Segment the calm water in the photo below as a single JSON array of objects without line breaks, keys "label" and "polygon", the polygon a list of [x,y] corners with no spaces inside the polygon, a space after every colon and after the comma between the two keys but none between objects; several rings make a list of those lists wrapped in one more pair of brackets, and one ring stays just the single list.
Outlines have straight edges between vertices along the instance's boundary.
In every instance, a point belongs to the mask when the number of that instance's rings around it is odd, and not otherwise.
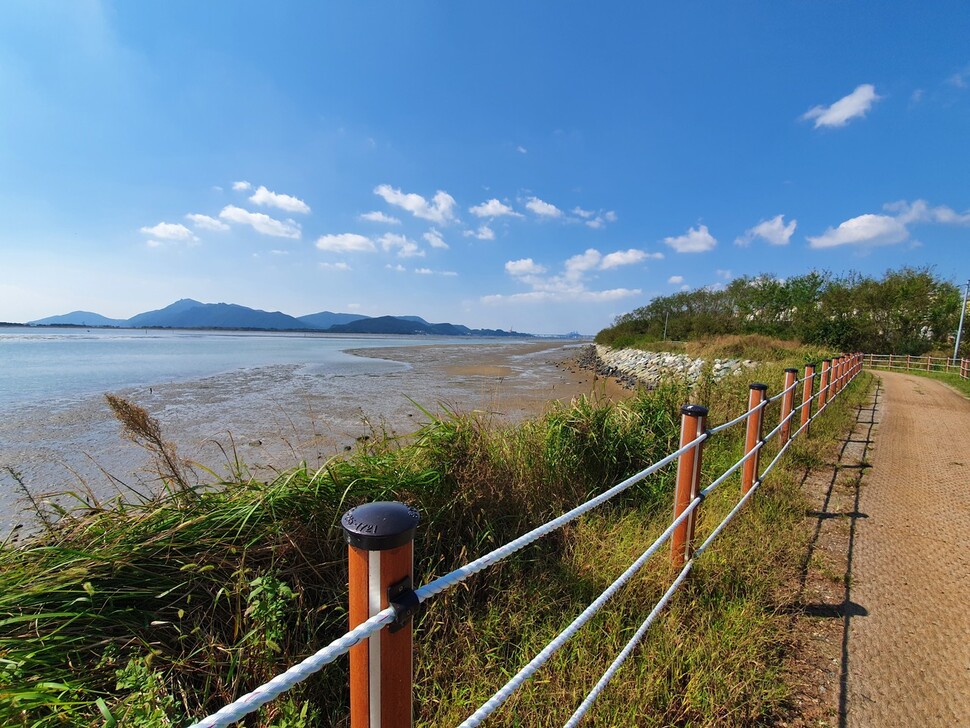
[{"label": "calm water", "polygon": [[[414,402],[433,410],[438,403],[453,403],[494,409],[498,380],[507,396],[512,386],[519,392],[543,388],[558,374],[545,353],[531,353],[535,343],[500,339],[479,340],[426,337],[337,336],[285,333],[248,333],[36,328],[0,328],[0,538],[15,524],[28,520],[23,514],[24,497],[14,472],[36,493],[89,489],[101,500],[119,495],[119,481],[144,493],[158,486],[144,451],[124,439],[102,395],[111,391],[144,407],[161,422],[164,435],[177,444],[179,455],[217,470],[232,447],[255,470],[289,467],[303,460],[316,467],[376,429],[403,434],[414,430],[422,416]],[[477,361],[485,354],[505,356],[507,377],[453,376],[454,366]],[[371,350],[393,348],[370,356],[354,356],[344,350]]]},{"label": "calm water", "polygon": [[[428,339],[409,337],[363,337],[281,333],[236,333],[136,330],[0,328],[0,415],[9,414],[22,406],[42,403],[47,408],[76,401],[78,397],[138,386],[150,386],[272,365],[298,365],[323,374],[375,374],[388,372],[405,365],[357,357],[344,353],[345,349],[355,349],[428,344]],[[441,344],[450,339],[434,339]]]}]

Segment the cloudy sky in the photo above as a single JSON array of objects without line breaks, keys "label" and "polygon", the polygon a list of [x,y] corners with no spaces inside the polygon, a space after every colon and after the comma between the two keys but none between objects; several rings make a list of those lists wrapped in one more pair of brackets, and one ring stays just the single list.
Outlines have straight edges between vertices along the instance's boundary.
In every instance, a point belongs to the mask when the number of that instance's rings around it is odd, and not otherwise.
[{"label": "cloudy sky", "polygon": [[621,314],[683,287],[719,286],[740,275],[767,273],[782,277],[817,269],[879,275],[889,268],[927,265],[958,284],[970,277],[970,15],[966,2],[702,2],[687,3],[459,2],[130,2],[7,0],[0,6],[0,320],[25,321],[81,309],[120,319],[188,297],[301,315],[321,311],[420,315],[430,320],[542,333],[597,331]]}]

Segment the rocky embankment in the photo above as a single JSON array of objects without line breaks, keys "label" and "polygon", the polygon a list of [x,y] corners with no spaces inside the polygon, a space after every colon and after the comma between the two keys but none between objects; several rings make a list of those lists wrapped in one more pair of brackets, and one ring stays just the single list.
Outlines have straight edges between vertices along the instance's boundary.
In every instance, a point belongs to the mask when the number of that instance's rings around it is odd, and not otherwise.
[{"label": "rocky embankment", "polygon": [[[616,379],[621,385],[632,389],[638,386],[652,387],[665,378],[682,377],[693,383],[699,378],[706,364],[704,359],[666,352],[651,352],[634,349],[623,349],[615,350],[599,345],[585,347],[576,362],[580,367],[594,372],[600,376]],[[742,359],[718,359],[712,362],[712,373],[715,380],[738,373],[744,369],[757,365],[754,361]]]}]

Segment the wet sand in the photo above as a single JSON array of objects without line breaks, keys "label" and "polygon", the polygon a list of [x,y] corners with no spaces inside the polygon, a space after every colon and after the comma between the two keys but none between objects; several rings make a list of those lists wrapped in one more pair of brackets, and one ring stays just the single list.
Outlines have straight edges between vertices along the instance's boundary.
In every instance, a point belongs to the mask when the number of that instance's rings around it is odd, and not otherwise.
[{"label": "wet sand", "polygon": [[[250,368],[187,382],[165,383],[115,392],[142,406],[160,421],[164,435],[177,444],[179,455],[224,473],[234,450],[251,469],[264,476],[305,461],[313,468],[381,433],[406,436],[428,419],[422,408],[432,413],[482,411],[501,422],[517,421],[545,410],[554,400],[565,401],[580,395],[624,397],[628,392],[573,365],[582,346],[558,341],[512,341],[357,350],[352,354],[397,362],[393,371],[379,374],[337,374],[297,365]],[[123,439],[102,395],[55,406],[43,405],[0,424],[0,533],[25,519],[23,494],[5,468],[14,468],[33,492],[90,489],[98,499],[110,499],[125,490],[116,480],[144,493],[158,487],[142,449]]]}]

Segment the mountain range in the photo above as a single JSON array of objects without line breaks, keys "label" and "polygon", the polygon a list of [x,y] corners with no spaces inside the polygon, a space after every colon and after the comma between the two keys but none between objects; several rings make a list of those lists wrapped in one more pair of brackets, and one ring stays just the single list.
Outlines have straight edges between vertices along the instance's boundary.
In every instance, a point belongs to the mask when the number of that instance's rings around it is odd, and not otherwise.
[{"label": "mountain range", "polygon": [[234,304],[220,303],[203,303],[190,299],[182,299],[164,308],[138,314],[128,319],[112,319],[93,312],[78,311],[28,322],[31,326],[72,326],[95,327],[260,330],[269,331],[325,331],[330,333],[431,335],[448,336],[531,336],[521,333],[491,329],[472,329],[466,326],[448,323],[430,323],[419,316],[388,316],[372,317],[356,314],[325,311],[295,318],[279,311],[269,312]]}]

